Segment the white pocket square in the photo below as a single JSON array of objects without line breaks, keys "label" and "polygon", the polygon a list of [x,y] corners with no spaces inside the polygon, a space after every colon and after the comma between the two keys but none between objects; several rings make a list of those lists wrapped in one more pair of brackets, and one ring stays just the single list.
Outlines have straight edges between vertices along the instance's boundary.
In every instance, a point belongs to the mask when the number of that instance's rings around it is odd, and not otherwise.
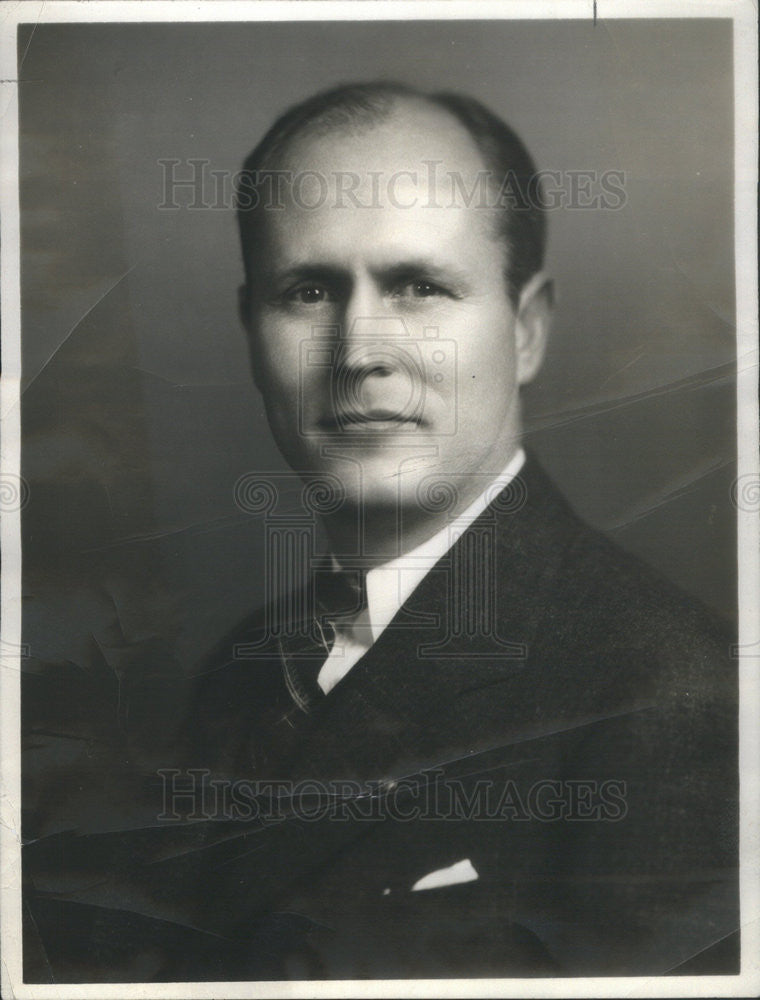
[{"label": "white pocket square", "polygon": [[424,876],[413,884],[411,891],[423,891],[477,880],[479,876],[470,860],[466,858],[447,867],[436,870]]}]

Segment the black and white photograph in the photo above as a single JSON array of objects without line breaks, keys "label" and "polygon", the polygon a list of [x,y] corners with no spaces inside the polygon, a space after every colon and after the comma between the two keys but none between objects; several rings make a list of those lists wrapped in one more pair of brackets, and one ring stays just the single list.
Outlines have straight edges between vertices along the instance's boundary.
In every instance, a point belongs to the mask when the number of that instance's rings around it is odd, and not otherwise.
[{"label": "black and white photograph", "polygon": [[752,3],[679,3],[241,2],[13,3],[3,28],[2,265],[3,370],[2,509],[2,995],[16,998],[338,996],[744,996],[760,989],[757,676],[760,660],[757,291],[757,13]]}]

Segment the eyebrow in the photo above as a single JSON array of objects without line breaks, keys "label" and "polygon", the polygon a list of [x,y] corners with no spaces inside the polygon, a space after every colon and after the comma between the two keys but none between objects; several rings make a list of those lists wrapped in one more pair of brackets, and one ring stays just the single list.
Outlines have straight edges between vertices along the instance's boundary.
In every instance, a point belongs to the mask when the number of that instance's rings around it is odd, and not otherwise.
[{"label": "eyebrow", "polygon": [[346,269],[335,266],[325,264],[305,262],[286,267],[285,269],[271,271],[267,276],[275,279],[279,282],[286,283],[304,280],[311,280],[329,282],[345,282],[350,279],[350,275]]},{"label": "eyebrow", "polygon": [[[370,268],[370,272],[375,279],[387,284],[423,277],[435,281],[462,286],[469,286],[469,281],[465,273],[458,267],[422,257],[415,257],[393,263],[386,266],[381,265]],[[305,261],[287,266],[281,271],[270,272],[269,278],[283,284],[307,280],[317,281],[345,286],[351,283],[352,277],[349,267]]]},{"label": "eyebrow", "polygon": [[426,258],[413,258],[405,261],[401,261],[386,268],[378,268],[375,273],[392,282],[423,277],[449,284],[465,285],[469,283],[465,273],[458,267],[440,263]]}]

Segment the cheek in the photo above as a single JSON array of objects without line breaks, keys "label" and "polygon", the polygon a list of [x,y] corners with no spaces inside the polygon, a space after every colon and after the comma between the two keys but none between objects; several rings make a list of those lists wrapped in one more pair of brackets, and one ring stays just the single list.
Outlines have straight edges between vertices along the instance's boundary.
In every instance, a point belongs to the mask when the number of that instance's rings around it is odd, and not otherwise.
[{"label": "cheek", "polygon": [[294,331],[280,324],[272,323],[262,323],[258,329],[256,354],[261,372],[263,388],[279,394],[281,390],[297,386],[302,378],[302,338]]},{"label": "cheek", "polygon": [[510,394],[516,383],[517,368],[516,363],[516,349],[513,322],[502,313],[494,313],[482,317],[458,337],[459,373],[463,392],[480,395],[480,405],[487,407],[498,398]]}]

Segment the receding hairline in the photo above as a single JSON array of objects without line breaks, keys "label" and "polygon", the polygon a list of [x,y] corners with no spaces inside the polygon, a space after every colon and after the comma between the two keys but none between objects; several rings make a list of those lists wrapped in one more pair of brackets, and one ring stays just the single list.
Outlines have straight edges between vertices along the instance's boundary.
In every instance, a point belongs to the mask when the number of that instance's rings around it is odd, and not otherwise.
[{"label": "receding hairline", "polygon": [[372,104],[365,107],[355,108],[330,108],[300,122],[296,122],[282,136],[277,138],[259,166],[264,170],[274,170],[283,169],[289,157],[294,155],[299,146],[335,135],[358,139],[389,123],[403,114],[404,108],[427,111],[432,119],[439,118],[442,122],[448,121],[463,138],[479,161],[481,169],[487,169],[486,157],[472,133],[453,111],[437,100],[435,94],[428,94],[403,85],[379,84]]}]

